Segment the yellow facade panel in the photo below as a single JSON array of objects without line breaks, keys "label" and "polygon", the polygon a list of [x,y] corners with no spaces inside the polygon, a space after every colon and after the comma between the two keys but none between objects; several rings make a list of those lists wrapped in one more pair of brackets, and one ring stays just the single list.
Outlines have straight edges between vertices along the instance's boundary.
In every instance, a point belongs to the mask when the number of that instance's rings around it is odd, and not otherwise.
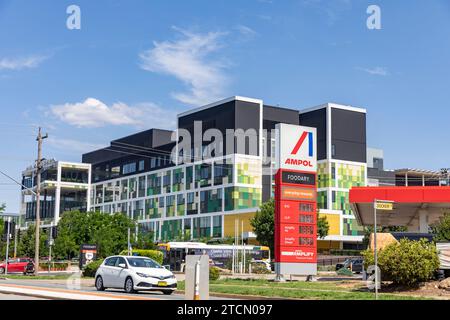
[{"label": "yellow facade panel", "polygon": [[250,224],[250,220],[255,216],[255,213],[246,213],[242,214],[238,214],[226,215],[224,217],[224,237],[234,237],[235,235],[235,220],[238,219],[239,221],[239,234],[241,233],[242,223],[243,220],[244,224],[244,232],[253,232],[253,228]]},{"label": "yellow facade panel", "polygon": [[327,220],[329,225],[329,231],[328,235],[340,235],[341,226],[340,223],[341,219],[339,214],[322,214],[321,212],[320,217],[326,217]]}]

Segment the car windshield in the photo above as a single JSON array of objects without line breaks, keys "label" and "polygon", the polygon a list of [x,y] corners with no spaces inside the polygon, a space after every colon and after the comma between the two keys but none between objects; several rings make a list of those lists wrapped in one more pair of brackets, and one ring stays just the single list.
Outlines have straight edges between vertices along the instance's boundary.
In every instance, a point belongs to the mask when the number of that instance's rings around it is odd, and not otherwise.
[{"label": "car windshield", "polygon": [[129,265],[133,267],[144,268],[157,268],[159,269],[163,267],[161,266],[153,260],[152,259],[144,258],[127,258]]}]

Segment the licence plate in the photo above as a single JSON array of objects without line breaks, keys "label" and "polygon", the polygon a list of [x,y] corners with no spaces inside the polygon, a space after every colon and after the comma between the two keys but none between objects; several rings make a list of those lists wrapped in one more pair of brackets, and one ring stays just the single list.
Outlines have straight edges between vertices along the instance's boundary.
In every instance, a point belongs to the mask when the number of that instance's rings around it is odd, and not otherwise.
[{"label": "licence plate", "polygon": [[159,287],[167,287],[167,285],[168,285],[166,281],[159,281],[158,284]]}]

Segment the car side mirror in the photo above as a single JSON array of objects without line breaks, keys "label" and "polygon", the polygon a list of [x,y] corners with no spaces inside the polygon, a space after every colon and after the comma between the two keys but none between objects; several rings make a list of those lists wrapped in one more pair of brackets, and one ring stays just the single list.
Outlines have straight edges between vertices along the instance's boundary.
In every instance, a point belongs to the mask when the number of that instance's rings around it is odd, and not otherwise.
[{"label": "car side mirror", "polygon": [[123,269],[124,269],[128,268],[126,266],[126,264],[122,263],[121,262],[118,266]]}]

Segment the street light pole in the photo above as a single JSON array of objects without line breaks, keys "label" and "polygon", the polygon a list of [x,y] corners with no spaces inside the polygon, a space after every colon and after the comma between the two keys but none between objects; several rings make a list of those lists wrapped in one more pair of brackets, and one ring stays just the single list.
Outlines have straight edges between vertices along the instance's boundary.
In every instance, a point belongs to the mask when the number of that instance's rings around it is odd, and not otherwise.
[{"label": "street light pole", "polygon": [[378,263],[377,244],[377,199],[375,199],[374,202],[374,253],[375,273],[375,299],[378,300]]},{"label": "street light pole", "polygon": [[39,267],[39,262],[40,230],[40,199],[41,185],[40,187],[41,181],[41,173],[42,165],[41,167],[42,155],[42,145],[43,139],[48,138],[48,135],[43,136],[42,133],[40,126],[37,139],[38,145],[38,157],[36,165],[36,187],[37,185],[36,194],[36,219],[35,242],[35,275],[37,275]]},{"label": "street light pole", "polygon": [[129,226],[128,228],[127,232],[128,230],[127,245],[127,255],[130,256],[131,256],[131,251],[130,249],[131,245],[130,243],[131,231]]},{"label": "street light pole", "polygon": [[6,256],[5,271],[5,275],[9,274],[8,273],[8,269],[9,251],[10,237],[10,233],[11,217],[8,217],[7,230],[7,237],[6,252]]},{"label": "street light pole", "polygon": [[14,253],[13,257],[16,258],[17,254],[17,243],[18,231],[18,227],[19,226],[15,225],[14,236]]}]

